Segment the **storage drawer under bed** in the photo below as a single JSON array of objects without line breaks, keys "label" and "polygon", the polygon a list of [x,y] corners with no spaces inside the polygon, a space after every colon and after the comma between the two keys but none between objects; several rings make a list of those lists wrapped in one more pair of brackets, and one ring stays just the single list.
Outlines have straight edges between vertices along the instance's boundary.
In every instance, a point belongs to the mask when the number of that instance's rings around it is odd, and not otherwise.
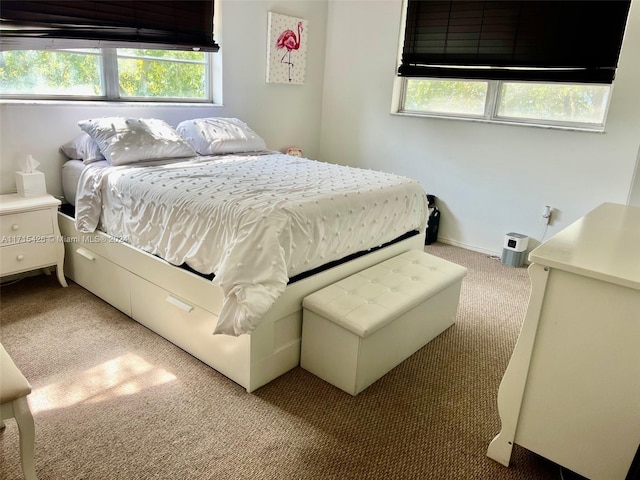
[{"label": "storage drawer under bed", "polygon": [[65,274],[74,281],[131,317],[130,281],[131,273],[87,248],[74,243],[66,243]]},{"label": "storage drawer under bed", "polygon": [[[236,337],[225,335],[213,335],[218,316],[183,298],[179,297],[156,285],[132,274],[131,279],[131,315],[134,319],[206,363],[214,366],[221,373],[241,384],[247,380],[249,371],[248,364],[250,344],[250,336],[246,334]],[[230,357],[237,356],[236,360],[229,362],[220,362],[220,356]]]},{"label": "storage drawer under bed", "polygon": [[[82,233],[76,230],[73,218],[63,214],[59,214],[60,229],[66,240],[65,246],[68,258],[74,253],[79,265],[88,263],[85,253],[90,252],[90,256],[97,258],[93,265],[102,265],[109,264],[110,275],[118,276],[127,274],[152,279],[153,283],[167,290],[171,290],[175,296],[190,304],[196,304],[205,310],[215,313],[219,312],[222,307],[223,291],[218,287],[214,286],[210,280],[172,265],[158,257],[142,251],[109,235],[99,231],[90,234]],[[101,275],[102,269],[96,267],[93,273],[89,272],[79,280],[75,278],[75,267],[64,268],[70,278],[119,309],[121,304],[114,304],[109,300],[111,293],[95,276]],[[130,296],[127,290],[126,300],[127,306],[125,313],[131,316]],[[119,280],[114,285],[125,287]],[[116,299],[121,294],[115,292]],[[127,282],[126,289],[130,288]]]}]

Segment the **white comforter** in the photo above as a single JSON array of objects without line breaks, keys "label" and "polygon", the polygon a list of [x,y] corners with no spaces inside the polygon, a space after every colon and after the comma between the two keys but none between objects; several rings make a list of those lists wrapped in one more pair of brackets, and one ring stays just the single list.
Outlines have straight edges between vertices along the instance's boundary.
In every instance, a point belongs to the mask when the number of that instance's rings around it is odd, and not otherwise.
[{"label": "white comforter", "polygon": [[238,335],[251,331],[284,290],[290,277],[354,253],[381,245],[409,231],[425,229],[427,214],[425,191],[416,181],[391,174],[336,165],[280,154],[202,157],[175,163],[158,162],[116,167],[108,166],[86,168],[81,175],[76,198],[76,227],[87,234],[98,228],[135,246],[177,265],[185,263],[200,273],[215,273],[214,282],[224,290],[224,303],[214,333]]}]

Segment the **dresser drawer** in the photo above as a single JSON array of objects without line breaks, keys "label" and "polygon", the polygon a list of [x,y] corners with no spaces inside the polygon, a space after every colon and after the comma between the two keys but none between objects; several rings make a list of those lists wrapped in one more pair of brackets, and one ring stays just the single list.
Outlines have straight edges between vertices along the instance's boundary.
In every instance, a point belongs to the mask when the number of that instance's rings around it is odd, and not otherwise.
[{"label": "dresser drawer", "polygon": [[67,276],[80,285],[104,300],[127,315],[131,316],[130,285],[130,272],[88,249],[73,243],[65,243],[66,252],[65,271]]},{"label": "dresser drawer", "polygon": [[3,245],[10,244],[21,243],[30,241],[30,237],[46,236],[54,234],[54,230],[52,220],[53,217],[49,209],[4,215],[0,216],[0,231]]},{"label": "dresser drawer", "polygon": [[0,268],[3,275],[22,272],[56,264],[57,263],[56,248],[57,245],[52,237],[45,241],[4,246],[0,248]]}]

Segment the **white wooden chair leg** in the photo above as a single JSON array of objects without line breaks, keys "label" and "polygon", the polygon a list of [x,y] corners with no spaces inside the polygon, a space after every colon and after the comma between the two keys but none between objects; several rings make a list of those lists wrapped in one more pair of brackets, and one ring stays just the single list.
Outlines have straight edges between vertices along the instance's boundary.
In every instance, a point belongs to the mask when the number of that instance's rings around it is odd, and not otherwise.
[{"label": "white wooden chair leg", "polygon": [[35,427],[33,418],[26,397],[21,397],[13,401],[14,414],[19,430],[21,463],[24,475],[26,480],[37,480],[35,465]]}]

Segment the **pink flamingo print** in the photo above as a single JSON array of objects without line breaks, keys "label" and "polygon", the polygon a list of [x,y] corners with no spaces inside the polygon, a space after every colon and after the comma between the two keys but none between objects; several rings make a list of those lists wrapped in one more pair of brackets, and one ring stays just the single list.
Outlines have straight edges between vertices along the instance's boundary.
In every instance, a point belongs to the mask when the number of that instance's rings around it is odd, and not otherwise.
[{"label": "pink flamingo print", "polygon": [[[298,50],[300,46],[300,37],[302,30],[302,22],[298,22],[297,26],[298,28],[298,36],[292,30],[288,29],[281,33],[277,40],[276,45],[277,49],[285,49],[287,50],[281,58],[280,63],[286,63],[289,67],[289,82],[291,82],[291,69],[294,65],[291,61],[291,50]],[[288,56],[287,61],[283,60]]]}]

